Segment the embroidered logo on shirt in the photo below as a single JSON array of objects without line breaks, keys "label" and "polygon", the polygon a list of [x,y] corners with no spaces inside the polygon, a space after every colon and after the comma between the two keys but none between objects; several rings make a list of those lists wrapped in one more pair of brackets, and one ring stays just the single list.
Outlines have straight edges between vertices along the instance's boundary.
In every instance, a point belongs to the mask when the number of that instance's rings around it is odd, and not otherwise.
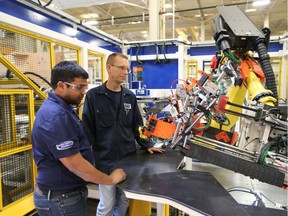
[{"label": "embroidered logo on shirt", "polygon": [[132,104],[124,103],[124,108],[126,112],[126,116],[128,113],[131,109],[131,105]]},{"label": "embroidered logo on shirt", "polygon": [[66,141],[57,145],[56,146],[57,150],[64,150],[68,149],[72,147],[74,143],[73,141],[69,140],[70,141]]}]

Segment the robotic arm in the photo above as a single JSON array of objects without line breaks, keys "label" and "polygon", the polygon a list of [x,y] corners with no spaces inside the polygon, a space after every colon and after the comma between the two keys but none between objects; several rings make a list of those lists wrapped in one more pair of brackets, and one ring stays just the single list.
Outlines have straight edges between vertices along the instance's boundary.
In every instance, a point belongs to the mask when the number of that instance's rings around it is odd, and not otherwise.
[{"label": "robotic arm", "polygon": [[[157,140],[157,144],[162,141],[164,146],[180,150],[187,156],[197,158],[204,162],[209,162],[235,171],[274,185],[281,186],[288,183],[284,176],[287,172],[287,106],[278,106],[275,79],[267,51],[267,47],[269,40],[269,32],[266,28],[262,33],[256,28],[241,10],[234,6],[230,7],[217,7],[221,15],[215,20],[216,32],[214,36],[218,50],[211,64],[213,73],[209,75],[203,71],[199,72],[201,76],[199,80],[189,77],[182,85],[178,84],[176,91],[170,98],[170,104],[163,109],[168,114],[165,118],[149,117],[147,121],[147,125],[142,128],[143,133],[147,139]],[[231,80],[233,84],[229,88],[228,93],[225,92],[223,84],[224,80]],[[259,58],[253,58],[252,51],[257,51]],[[266,88],[262,84],[266,80]]]}]

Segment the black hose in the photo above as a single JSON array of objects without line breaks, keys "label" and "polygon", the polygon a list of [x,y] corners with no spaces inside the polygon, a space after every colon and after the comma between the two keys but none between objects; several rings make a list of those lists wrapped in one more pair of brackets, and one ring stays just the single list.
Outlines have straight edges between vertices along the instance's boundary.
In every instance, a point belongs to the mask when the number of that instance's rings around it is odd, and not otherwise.
[{"label": "black hose", "polygon": [[6,72],[6,78],[8,78],[9,79],[14,77],[13,73],[8,69]]},{"label": "black hose", "polygon": [[278,94],[277,89],[276,82],[272,66],[271,67],[270,57],[268,53],[265,45],[262,39],[257,43],[256,47],[259,57],[259,61],[266,78],[266,85],[267,89],[271,90],[273,94],[273,97],[277,99],[278,101]]},{"label": "black hose", "polygon": [[170,63],[170,61],[171,60],[167,59],[165,49],[165,43],[163,43],[162,48],[162,52],[164,56],[164,63]]},{"label": "black hose", "polygon": [[267,143],[260,149],[259,154],[257,157],[256,162],[263,165],[265,162],[266,154],[265,156],[266,151],[269,151],[271,147],[276,146],[277,146],[278,143],[276,139],[274,139],[272,140]]},{"label": "black hose", "polygon": [[216,31],[215,35],[214,33],[214,38],[216,42],[217,48],[220,50],[224,51],[230,49],[231,49],[230,42],[231,41],[228,33],[226,29],[224,29],[223,25],[223,21],[221,16],[218,16],[214,23],[215,23]]},{"label": "black hose", "polygon": [[35,81],[29,77],[27,78],[34,83],[39,89],[40,87],[40,85]]},{"label": "black hose", "polygon": [[140,47],[141,47],[139,43],[136,53],[136,57],[137,63],[143,65],[141,64],[145,64],[141,61],[140,62],[138,55],[139,55]]},{"label": "black hose", "polygon": [[38,2],[42,7],[46,7],[50,5],[53,1],[54,0],[51,0],[47,3],[44,5],[43,6],[40,0],[38,0]]},{"label": "black hose", "polygon": [[[50,82],[46,81],[48,80],[46,79],[40,75],[33,72],[25,72],[22,74],[29,75],[33,75],[41,79],[42,80],[51,87],[51,86]],[[38,83],[37,86],[39,86]]]},{"label": "black hose", "polygon": [[156,53],[156,57],[155,62],[157,64],[161,64],[162,62],[159,58],[159,51],[158,46],[159,45],[155,44]]}]

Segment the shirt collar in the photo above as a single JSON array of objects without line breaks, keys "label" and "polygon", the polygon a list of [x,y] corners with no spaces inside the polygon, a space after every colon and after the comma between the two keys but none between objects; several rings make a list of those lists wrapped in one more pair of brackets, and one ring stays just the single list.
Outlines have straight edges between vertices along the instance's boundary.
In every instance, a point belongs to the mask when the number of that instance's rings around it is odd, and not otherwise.
[{"label": "shirt collar", "polygon": [[72,105],[68,103],[60,97],[53,92],[48,92],[49,99],[50,99],[57,103],[64,108],[68,110],[71,109],[73,112],[74,110]]},{"label": "shirt collar", "polygon": [[[105,83],[104,83],[97,88],[97,93],[99,94],[103,94],[107,93],[106,83],[108,81],[105,81]],[[123,95],[129,95],[131,94],[130,90],[129,90],[125,88],[124,89],[122,85],[121,87],[121,91]]]}]

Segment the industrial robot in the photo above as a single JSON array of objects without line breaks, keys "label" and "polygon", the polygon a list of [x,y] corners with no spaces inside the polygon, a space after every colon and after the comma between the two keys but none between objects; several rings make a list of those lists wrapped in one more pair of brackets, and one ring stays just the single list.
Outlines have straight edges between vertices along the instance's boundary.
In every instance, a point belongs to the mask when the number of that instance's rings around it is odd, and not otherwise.
[{"label": "industrial robot", "polygon": [[216,32],[214,37],[218,50],[211,62],[211,73],[199,71],[200,79],[190,78],[178,83],[175,91],[171,90],[169,102],[160,113],[148,115],[146,126],[140,128],[142,138],[148,140],[156,145],[177,150],[189,157],[198,159],[203,162],[208,162],[243,174],[267,183],[282,187],[287,185],[287,117],[287,104],[279,102],[275,78],[267,50],[270,38],[270,31],[267,27],[260,31],[240,9],[234,6],[221,6],[217,8],[221,14],[215,21]]}]

